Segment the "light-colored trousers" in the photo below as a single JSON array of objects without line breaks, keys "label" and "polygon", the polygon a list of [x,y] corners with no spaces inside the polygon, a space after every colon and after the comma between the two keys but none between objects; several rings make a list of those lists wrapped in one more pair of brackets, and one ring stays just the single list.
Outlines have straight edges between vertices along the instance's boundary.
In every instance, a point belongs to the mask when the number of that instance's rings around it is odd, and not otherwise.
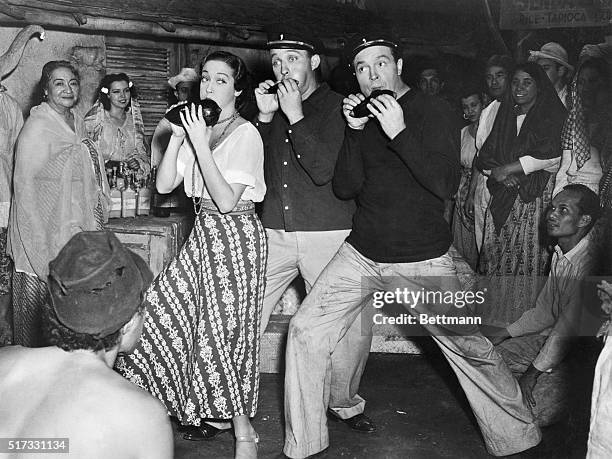
[{"label": "light-colored trousers", "polygon": [[[310,290],[323,270],[336,253],[351,230],[295,232],[287,232],[283,230],[267,229],[269,251],[266,275],[266,286],[260,330],[264,332],[273,309],[291,282],[300,274],[304,280],[307,294]],[[357,394],[360,379],[366,364],[371,344],[371,334],[362,335],[360,320],[355,320],[346,335],[338,344],[337,350],[332,359],[332,386],[330,408],[341,418],[345,419],[364,412],[365,400]]]},{"label": "light-colored trousers", "polygon": [[[547,426],[560,421],[568,414],[572,380],[567,363],[562,361],[550,371],[542,373],[539,377],[533,391],[533,396],[536,403],[532,410],[536,424],[541,427]],[[536,358],[547,340],[548,336],[534,334],[517,337],[507,339],[495,347],[517,379],[521,377]]]},{"label": "light-colored trousers", "polygon": [[591,407],[590,431],[589,433],[587,459],[608,459],[612,457],[612,329],[608,334],[605,345],[598,359],[595,371]]},{"label": "light-colored trousers", "polygon": [[[285,390],[285,438],[284,453],[291,458],[303,458],[323,450],[329,445],[326,411],[330,398],[332,357],[340,340],[345,336],[349,327],[376,291],[393,291],[397,288],[415,290],[458,291],[460,286],[452,259],[448,254],[434,259],[413,263],[376,263],[363,256],[348,243],[344,243],[320,276],[313,288],[290,323],[286,355]],[[437,325],[426,325],[426,329],[432,336],[449,362],[466,394],[482,432],[488,451],[495,455],[509,455],[525,450],[540,443],[541,434],[528,407],[524,404],[518,383],[489,340],[482,336],[475,325],[455,327],[453,334]],[[465,310],[446,305],[435,306],[417,303],[414,308],[405,308],[413,316],[432,313],[461,316],[466,314]],[[372,324],[359,321],[367,334]]]}]

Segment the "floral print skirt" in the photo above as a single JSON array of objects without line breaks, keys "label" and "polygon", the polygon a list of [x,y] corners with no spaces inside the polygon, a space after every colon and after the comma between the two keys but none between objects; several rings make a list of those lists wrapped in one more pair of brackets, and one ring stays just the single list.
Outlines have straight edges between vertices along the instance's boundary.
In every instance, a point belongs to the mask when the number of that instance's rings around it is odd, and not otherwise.
[{"label": "floral print skirt", "polygon": [[178,255],[154,281],[146,295],[147,309],[143,333],[139,345],[133,353],[118,360],[116,367],[120,373],[161,400],[171,416],[176,416],[183,425],[200,425],[201,418],[230,419],[239,415],[254,416],[257,406],[259,383],[259,327],[265,283],[265,270],[267,259],[267,245],[265,232],[259,219],[255,214],[219,215],[202,210],[198,216],[191,234]]}]

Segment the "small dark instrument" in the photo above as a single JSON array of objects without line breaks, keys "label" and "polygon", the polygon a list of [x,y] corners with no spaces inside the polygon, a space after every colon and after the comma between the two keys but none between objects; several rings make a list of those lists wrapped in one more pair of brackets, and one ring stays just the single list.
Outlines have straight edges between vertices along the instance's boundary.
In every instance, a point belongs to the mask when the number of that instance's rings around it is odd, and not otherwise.
[{"label": "small dark instrument", "polygon": [[207,126],[214,126],[218,120],[222,110],[214,100],[210,99],[206,99],[198,101],[188,101],[180,104],[170,110],[165,114],[165,118],[172,123],[179,126],[183,126],[180,117],[180,111],[184,109],[188,109],[192,103],[202,107],[203,116]]},{"label": "small dark instrument", "polygon": [[[282,80],[269,87],[266,91],[266,94],[276,94],[278,90],[279,86],[282,82]],[[299,82],[295,81],[298,86],[299,84]]]},{"label": "small dark instrument", "polygon": [[370,111],[367,107],[367,105],[372,99],[384,94],[387,94],[395,97],[395,93],[393,91],[386,89],[378,89],[371,92],[369,97],[353,108],[349,115],[354,118],[362,118],[371,115]]}]

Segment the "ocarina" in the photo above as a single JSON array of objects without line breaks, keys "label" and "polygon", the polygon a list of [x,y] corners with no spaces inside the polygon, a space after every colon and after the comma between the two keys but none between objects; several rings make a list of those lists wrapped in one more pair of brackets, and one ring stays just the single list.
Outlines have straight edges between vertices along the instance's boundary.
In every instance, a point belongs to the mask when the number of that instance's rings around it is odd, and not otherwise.
[{"label": "ocarina", "polygon": [[[266,94],[276,94],[278,90],[279,86],[282,81],[282,80],[278,82],[271,86],[266,90]],[[296,83],[296,85],[299,85],[299,82],[295,80],[294,80]]]},{"label": "ocarina", "polygon": [[210,99],[205,99],[198,101],[187,101],[176,106],[167,112],[164,117],[169,121],[175,125],[182,126],[182,123],[180,117],[180,111],[190,107],[193,102],[196,106],[201,106],[204,119],[207,126],[214,126],[218,120],[222,110],[214,100]]},{"label": "ocarina", "polygon": [[366,99],[356,106],[353,109],[350,113],[350,116],[354,118],[362,118],[370,115],[371,113],[367,106],[367,105],[372,99],[384,94],[387,94],[395,97],[395,92],[387,89],[375,89]]}]

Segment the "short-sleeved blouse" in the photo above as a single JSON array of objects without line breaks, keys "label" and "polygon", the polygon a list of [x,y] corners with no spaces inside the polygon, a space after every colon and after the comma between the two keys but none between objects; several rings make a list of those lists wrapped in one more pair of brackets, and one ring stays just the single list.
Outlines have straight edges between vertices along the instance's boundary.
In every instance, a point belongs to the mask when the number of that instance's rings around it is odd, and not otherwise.
[{"label": "short-sleeved blouse", "polygon": [[461,149],[460,158],[461,166],[465,168],[472,168],[472,163],[476,154],[476,141],[474,137],[470,134],[469,129],[469,125],[463,128],[461,132]]},{"label": "short-sleeved blouse", "polygon": [[[263,200],[266,190],[263,165],[264,157],[263,142],[257,129],[250,123],[246,122],[238,127],[213,150],[213,158],[221,174],[228,183],[235,183],[247,185],[240,199],[259,202]],[[186,195],[212,199],[203,183],[203,179],[196,164],[194,173],[195,153],[189,142],[185,141],[180,148],[177,157],[177,173],[183,177]],[[192,187],[192,176],[195,176],[195,186]]]}]

